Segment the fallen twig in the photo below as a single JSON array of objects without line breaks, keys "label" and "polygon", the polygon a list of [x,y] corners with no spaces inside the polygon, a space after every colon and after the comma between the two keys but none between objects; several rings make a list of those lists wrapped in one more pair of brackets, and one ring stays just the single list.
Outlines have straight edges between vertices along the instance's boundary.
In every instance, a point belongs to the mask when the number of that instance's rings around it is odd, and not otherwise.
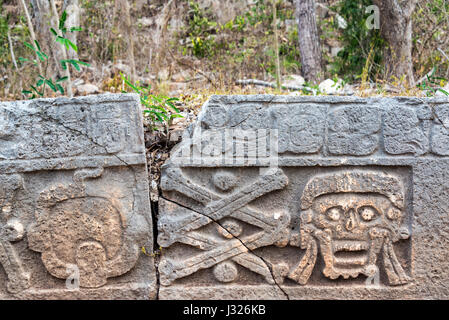
[{"label": "fallen twig", "polygon": [[[255,85],[260,86],[273,88],[277,88],[276,84],[260,80],[254,79],[246,79],[244,80],[236,80],[235,84],[240,85]],[[281,85],[281,89],[288,90],[298,91],[303,90],[311,91],[310,87],[302,86]]]}]

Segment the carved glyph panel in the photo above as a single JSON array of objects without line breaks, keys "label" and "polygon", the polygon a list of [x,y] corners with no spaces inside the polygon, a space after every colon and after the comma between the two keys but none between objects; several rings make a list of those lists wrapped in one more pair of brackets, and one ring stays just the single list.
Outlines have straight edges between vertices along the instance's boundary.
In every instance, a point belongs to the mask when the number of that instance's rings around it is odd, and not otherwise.
[{"label": "carved glyph panel", "polygon": [[[449,280],[449,242],[448,238],[449,214],[448,104],[448,99],[332,97],[251,95],[245,96],[213,96],[203,107],[196,124],[187,131],[180,146],[174,150],[164,167],[162,181],[163,197],[158,216],[159,237],[162,248],[160,298],[165,299],[179,298],[188,299],[372,299],[447,298],[447,284]],[[257,183],[274,178],[286,177],[268,187]],[[224,156],[229,150],[234,158],[230,161]]]},{"label": "carved glyph panel", "polygon": [[[364,285],[368,278],[376,278],[383,287],[406,285],[410,280],[410,206],[410,178],[408,169],[400,169],[399,175],[390,169],[370,167],[345,169],[320,168],[324,174],[316,174],[311,168],[276,168],[261,173],[256,169],[168,169],[162,179],[165,197],[160,207],[158,243],[163,247],[160,266],[161,284],[167,288],[179,286],[200,287],[205,284],[223,286],[259,285],[265,284],[281,288],[288,288],[302,286]],[[395,243],[401,244],[395,249]]]},{"label": "carved glyph panel", "polygon": [[138,97],[131,95],[102,95],[70,99],[46,99],[20,102],[0,103],[0,214],[0,298],[37,299],[146,299],[154,297],[156,280],[152,255],[143,254],[153,250],[152,227],[145,156],[143,142],[142,116]]}]

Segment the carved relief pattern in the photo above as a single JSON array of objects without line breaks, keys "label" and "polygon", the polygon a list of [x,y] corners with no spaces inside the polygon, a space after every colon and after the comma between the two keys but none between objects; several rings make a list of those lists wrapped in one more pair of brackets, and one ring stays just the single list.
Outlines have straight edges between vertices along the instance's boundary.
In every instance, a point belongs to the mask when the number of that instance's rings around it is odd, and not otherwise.
[{"label": "carved relief pattern", "polygon": [[279,129],[279,152],[284,152],[288,151],[296,153],[316,153],[322,148],[324,141],[325,117],[325,112],[323,106],[311,105],[283,107],[272,111],[273,117],[275,122],[274,126]]},{"label": "carved relief pattern", "polygon": [[[162,182],[164,190],[176,191],[201,204],[180,205],[175,202],[163,200],[160,208],[159,231],[158,243],[164,248],[160,268],[162,286],[169,286],[176,280],[193,274],[202,269],[213,268],[213,274],[218,281],[224,283],[236,281],[238,274],[237,264],[263,276],[267,283],[280,285],[287,278],[301,285],[307,284],[316,264],[319,253],[325,264],[322,274],[331,280],[357,278],[360,274],[370,278],[379,272],[378,255],[382,257],[382,264],[390,285],[403,285],[409,283],[411,279],[405,272],[394,250],[393,243],[410,238],[410,232],[406,224],[405,195],[403,182],[394,175],[375,170],[336,171],[328,174],[312,176],[306,184],[301,196],[299,233],[295,232],[297,226],[293,224],[295,213],[281,208],[273,214],[273,210],[261,211],[252,209],[249,203],[276,190],[283,190],[289,181],[281,169],[275,169],[240,188],[235,188],[238,179],[230,172],[219,170],[212,175],[211,181],[215,191],[201,186],[194,182],[179,168],[168,168]],[[290,246],[299,248],[297,262],[292,264],[286,261],[259,256],[253,250],[274,245],[280,247]],[[170,255],[171,245],[180,243],[203,250],[201,254]],[[242,222],[258,227],[260,231],[242,236],[244,227]],[[217,226],[207,232],[201,228],[210,224]],[[221,196],[216,190],[224,192]]]},{"label": "carved relief pattern", "polygon": [[[202,204],[198,211],[189,210],[186,215],[180,216],[181,207],[167,208],[158,222],[159,230],[158,242],[162,247],[166,248],[178,242],[200,249],[202,253],[180,259],[174,259],[163,256],[159,268],[162,285],[169,285],[175,280],[192,274],[202,269],[214,267],[213,273],[219,282],[232,282],[237,276],[236,263],[263,276],[269,284],[275,282],[268,266],[262,259],[251,252],[258,248],[271,245],[285,246],[288,242],[287,226],[290,222],[289,215],[282,211],[275,214],[256,210],[247,205],[252,201],[273,191],[282,189],[287,185],[288,181],[282,170],[274,169],[260,176],[255,180],[240,188],[236,188],[235,177],[230,173],[217,172],[212,180],[216,188],[222,191],[222,194],[215,193],[194,183],[179,169],[168,169],[162,182],[165,190],[175,190]],[[247,235],[242,235],[242,222],[258,227],[260,231]],[[211,234],[202,233],[201,228],[211,224],[216,225],[215,231]]]},{"label": "carved relief pattern", "polygon": [[42,261],[49,272],[57,278],[66,279],[70,274],[72,265],[76,265],[80,272],[80,286],[90,288],[100,287],[106,283],[108,278],[124,274],[134,266],[140,249],[125,236],[126,219],[117,206],[117,202],[113,203],[110,199],[88,195],[85,186],[85,179],[100,177],[103,169],[84,169],[76,172],[74,176],[75,183],[66,185],[55,185],[43,191],[37,201],[38,205],[37,222],[31,226],[28,232],[28,240],[30,249],[42,253]]},{"label": "carved relief pattern", "polygon": [[390,154],[404,154],[411,153],[417,155],[425,154],[429,148],[429,138],[421,123],[421,122],[416,113],[413,109],[404,107],[397,107],[394,112],[386,112],[384,134],[386,152]]},{"label": "carved relief pattern", "polygon": [[408,283],[411,279],[405,273],[394,252],[393,243],[401,239],[408,239],[409,231],[402,223],[404,219],[404,193],[402,184],[396,177],[380,172],[367,172],[350,171],[313,177],[307,184],[302,195],[301,229],[301,248],[307,251],[295,269],[288,276],[301,284],[306,284],[314,268],[319,248],[325,264],[323,274],[330,279],[335,279],[341,276],[346,279],[350,277],[354,278],[360,275],[372,276],[379,270],[376,265],[379,252],[382,252],[383,262],[390,285],[400,285]]},{"label": "carved relief pattern", "polygon": [[447,147],[449,122],[448,104],[443,104],[432,107],[424,103],[412,106],[396,105],[390,109],[391,101],[369,104],[349,104],[342,107],[338,105],[334,106],[324,103],[298,103],[263,105],[252,103],[235,104],[228,106],[215,102],[207,107],[204,114],[200,119],[203,129],[241,128],[246,129],[279,129],[279,153],[312,154],[318,154],[336,156],[367,156],[380,153],[392,156],[407,155],[422,156],[430,153],[441,156],[448,156],[449,152]]},{"label": "carved relief pattern", "polygon": [[328,140],[328,146],[330,154],[339,155],[368,155],[374,153],[378,147],[378,133],[381,127],[380,116],[380,112],[377,108],[362,106],[347,106],[349,107],[339,108],[330,112],[328,120],[329,133]]},{"label": "carved relief pattern", "polygon": [[140,255],[143,247],[152,248],[152,221],[148,218],[149,202],[141,108],[138,96],[109,94],[89,97],[46,99],[26,101],[0,102],[0,281],[0,299],[91,299],[126,298],[147,299],[155,294],[156,277],[151,255]]}]

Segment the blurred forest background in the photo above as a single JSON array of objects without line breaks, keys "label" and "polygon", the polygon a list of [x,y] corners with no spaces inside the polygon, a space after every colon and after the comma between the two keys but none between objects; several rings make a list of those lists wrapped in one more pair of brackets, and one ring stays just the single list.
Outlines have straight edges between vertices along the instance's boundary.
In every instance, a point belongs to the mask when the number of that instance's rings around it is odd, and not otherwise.
[{"label": "blurred forest background", "polygon": [[[62,79],[67,73],[58,61],[72,59],[90,64],[86,66],[70,66],[69,82],[61,82],[67,95],[68,84],[73,95],[129,91],[121,74],[126,75],[130,82],[142,87],[150,86],[150,92],[156,96],[179,97],[201,104],[211,93],[251,93],[274,92],[284,94],[351,94],[364,96],[381,95],[441,95],[449,89],[446,80],[449,76],[449,0],[427,0],[411,1],[416,5],[411,13],[411,58],[413,81],[391,69],[389,48],[392,41],[379,29],[368,29],[366,23],[372,14],[365,9],[374,3],[370,0],[303,0],[314,4],[320,51],[319,73],[312,77],[305,76],[298,33],[298,2],[285,0],[111,0],[107,1],[81,0],[50,1],[46,0],[0,0],[0,100],[24,99],[28,96],[21,92],[34,83],[43,72],[42,78]],[[51,28],[57,29],[59,17],[67,11],[66,26],[71,27],[81,26],[82,30],[66,34],[77,50],[53,41]],[[33,61],[38,59],[33,37],[38,41],[41,51],[49,57],[40,62],[41,71]],[[381,25],[390,22],[381,9]],[[58,96],[62,93],[51,89],[45,96]],[[277,88],[277,74],[283,87]],[[398,2],[401,6],[405,1],[387,0],[393,3]],[[33,44],[31,48],[24,43]]]}]

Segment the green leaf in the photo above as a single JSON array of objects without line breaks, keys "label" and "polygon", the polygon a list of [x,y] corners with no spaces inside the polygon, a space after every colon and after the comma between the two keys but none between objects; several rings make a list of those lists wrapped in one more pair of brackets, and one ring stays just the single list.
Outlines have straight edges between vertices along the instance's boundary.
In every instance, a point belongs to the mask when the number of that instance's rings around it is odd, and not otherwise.
[{"label": "green leaf", "polygon": [[69,48],[69,44],[67,43],[67,39],[63,37],[59,36],[57,36],[56,41],[57,42],[65,46],[68,51]]},{"label": "green leaf", "polygon": [[57,90],[55,85],[51,80],[47,79],[46,78],[45,82],[55,93]]},{"label": "green leaf", "polygon": [[30,85],[30,86],[38,95],[42,97],[44,93],[44,91],[41,92],[37,90],[34,86]]},{"label": "green leaf", "polygon": [[436,90],[439,91],[446,95],[447,96],[449,96],[449,92],[448,92],[445,90],[440,88]]},{"label": "green leaf", "polygon": [[67,68],[67,64],[69,64],[73,65],[74,68],[78,71],[80,71],[81,70],[77,60],[69,59],[67,60],[62,60],[60,61],[64,70],[68,69]]},{"label": "green leaf", "polygon": [[39,87],[43,85],[44,84],[44,80],[40,79],[41,80],[37,81],[36,86]]},{"label": "green leaf", "polygon": [[22,93],[26,95],[31,94],[32,94],[32,91],[26,90],[22,90]]},{"label": "green leaf", "polygon": [[70,30],[70,32],[73,32],[82,31],[82,27],[71,27]]},{"label": "green leaf", "polygon": [[175,112],[179,113],[181,111],[177,108],[176,108],[174,104],[170,102],[166,102],[166,104],[172,108]]},{"label": "green leaf", "polygon": [[126,76],[122,74],[121,73],[122,79],[125,83],[127,85],[132,88],[135,92],[140,93],[140,89],[135,86],[135,85],[130,82],[128,78],[126,78]]},{"label": "green leaf", "polygon": [[70,61],[67,61],[71,64],[72,64],[77,71],[80,71],[81,69],[77,62],[74,60]]},{"label": "green leaf", "polygon": [[47,56],[40,51],[36,51],[36,53],[38,57],[41,61],[44,61],[49,57]]},{"label": "green leaf", "polygon": [[153,96],[153,99],[157,102],[162,103],[162,99],[159,98],[155,96]]},{"label": "green leaf", "polygon": [[159,121],[163,122],[165,118],[166,120],[167,118],[167,116],[165,114],[157,112],[153,113],[155,114]]},{"label": "green leaf", "polygon": [[60,84],[56,84],[57,89],[58,89],[61,94],[64,94],[64,90],[62,86]]},{"label": "green leaf", "polygon": [[24,44],[24,45],[34,51],[36,51],[34,47],[29,43],[25,41]]},{"label": "green leaf", "polygon": [[84,65],[85,66],[90,67],[90,64],[79,60],[76,60],[78,64]]},{"label": "green leaf", "polygon": [[60,20],[59,21],[59,30],[61,30],[62,31],[64,27],[67,17],[67,15],[66,11],[64,11],[61,16]]},{"label": "green leaf", "polygon": [[[68,39],[65,39],[67,44],[76,52],[78,52],[78,47],[72,42]],[[68,47],[67,48],[68,50]]]},{"label": "green leaf", "polygon": [[157,119],[161,122],[163,122],[163,117],[162,119],[161,113],[159,113],[153,110],[144,110],[144,113],[148,113],[152,115],[156,116]]},{"label": "green leaf", "polygon": [[19,57],[18,60],[22,62],[27,62],[30,60],[22,57]]},{"label": "green leaf", "polygon": [[68,80],[68,76],[64,76],[66,77],[62,77],[56,80],[56,83],[58,83]]},{"label": "green leaf", "polygon": [[37,40],[33,41],[35,42],[36,47],[40,52],[41,50],[40,46]]},{"label": "green leaf", "polygon": [[58,35],[55,29],[51,28],[50,27],[50,31],[56,36],[58,36]]}]

